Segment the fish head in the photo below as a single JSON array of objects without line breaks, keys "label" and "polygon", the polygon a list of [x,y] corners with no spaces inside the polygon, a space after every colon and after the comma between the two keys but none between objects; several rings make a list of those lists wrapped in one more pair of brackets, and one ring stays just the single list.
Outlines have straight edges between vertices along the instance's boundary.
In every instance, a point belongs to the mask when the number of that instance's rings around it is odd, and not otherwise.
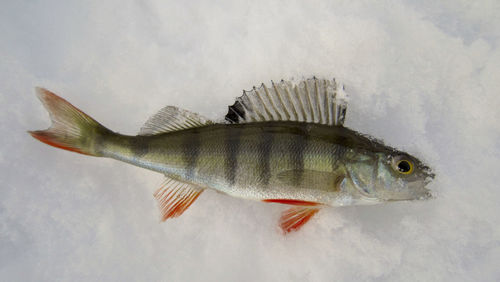
[{"label": "fish head", "polygon": [[386,201],[413,200],[420,200],[427,199],[432,197],[431,191],[426,187],[432,180],[435,176],[429,167],[415,157],[403,152],[396,151],[388,154],[379,154],[376,181],[374,186],[377,197]]},{"label": "fish head", "polygon": [[366,156],[356,162],[347,165],[347,171],[351,184],[360,193],[360,198],[366,202],[396,201],[413,200],[422,200],[432,197],[431,191],[426,186],[435,176],[429,167],[416,158],[406,153],[397,151],[391,151],[389,152],[381,152]]}]

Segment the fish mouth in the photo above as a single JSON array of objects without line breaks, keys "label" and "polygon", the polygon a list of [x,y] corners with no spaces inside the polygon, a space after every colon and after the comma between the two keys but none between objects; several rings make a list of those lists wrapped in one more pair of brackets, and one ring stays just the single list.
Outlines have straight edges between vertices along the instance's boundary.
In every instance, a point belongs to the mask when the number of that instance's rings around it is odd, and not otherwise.
[{"label": "fish mouth", "polygon": [[423,183],[425,187],[426,186],[433,181],[434,177],[434,175],[432,176],[428,176],[424,179]]},{"label": "fish mouth", "polygon": [[432,169],[427,166],[422,166],[421,169],[422,173],[424,177],[424,185],[426,185],[430,183],[435,177],[436,175],[432,170]]},{"label": "fish mouth", "polygon": [[432,191],[426,188],[423,189],[425,189],[423,195],[418,198],[418,200],[421,200],[434,199],[435,197],[432,192]]},{"label": "fish mouth", "polygon": [[423,171],[425,177],[423,181],[424,191],[423,195],[420,199],[424,200],[428,199],[432,199],[436,197],[435,196],[432,192],[431,190],[426,187],[429,183],[433,181],[436,175],[436,174],[432,172],[432,171],[429,167],[425,166],[422,171]]},{"label": "fish mouth", "polygon": [[428,168],[425,170],[423,170],[423,174],[419,180],[410,184],[410,190],[414,191],[412,196],[410,198],[413,200],[426,200],[435,198],[435,196],[432,191],[427,187],[430,182],[435,178],[435,174],[429,169]]}]

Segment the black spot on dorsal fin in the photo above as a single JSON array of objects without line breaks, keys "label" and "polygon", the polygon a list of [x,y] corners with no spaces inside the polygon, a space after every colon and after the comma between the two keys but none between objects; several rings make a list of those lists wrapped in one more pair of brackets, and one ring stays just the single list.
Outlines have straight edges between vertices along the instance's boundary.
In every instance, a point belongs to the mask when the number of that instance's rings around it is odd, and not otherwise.
[{"label": "black spot on dorsal fin", "polygon": [[241,119],[242,120],[245,120],[245,113],[244,109],[242,105],[239,101],[235,101],[233,105],[228,107],[228,112],[225,117],[225,120],[229,122],[230,123],[239,123]]}]

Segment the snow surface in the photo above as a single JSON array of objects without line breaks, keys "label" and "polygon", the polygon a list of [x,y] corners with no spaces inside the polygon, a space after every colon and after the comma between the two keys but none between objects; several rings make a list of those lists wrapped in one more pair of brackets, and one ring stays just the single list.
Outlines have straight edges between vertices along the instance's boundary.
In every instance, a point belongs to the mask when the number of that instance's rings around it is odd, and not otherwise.
[{"label": "snow surface", "polygon": [[[0,11],[0,178],[0,280],[5,281],[160,281],[498,281],[500,277],[500,194],[498,166],[500,159],[500,1],[482,1],[364,1],[124,1],[3,1]],[[426,160],[438,174],[431,187],[437,197],[431,201],[394,203],[375,206],[324,209],[299,232],[283,237],[276,224],[283,206],[236,199],[208,190],[180,218],[159,224],[159,214],[152,195],[162,180],[161,175],[112,160],[88,157],[49,147],[31,138],[25,131],[48,127],[49,117],[33,93],[36,85],[55,91],[111,129],[134,135],[148,117],[167,104],[179,106],[218,120],[241,91],[261,82],[312,75],[343,80],[351,97],[346,124]]]}]

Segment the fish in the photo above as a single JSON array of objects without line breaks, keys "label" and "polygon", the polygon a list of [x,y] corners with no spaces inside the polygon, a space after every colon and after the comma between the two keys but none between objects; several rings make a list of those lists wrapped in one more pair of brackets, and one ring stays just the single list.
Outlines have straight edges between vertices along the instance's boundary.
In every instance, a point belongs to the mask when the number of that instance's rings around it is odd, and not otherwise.
[{"label": "fish", "polygon": [[47,130],[27,131],[39,141],[58,148],[90,156],[111,158],[163,174],[165,179],[154,195],[161,213],[162,221],[180,216],[193,204],[205,189],[211,189],[235,197],[265,202],[282,204],[289,207],[281,215],[278,224],[284,234],[299,230],[322,208],[356,205],[369,205],[395,201],[425,200],[433,196],[427,186],[435,176],[427,165],[412,155],[385,145],[382,141],[350,129],[344,126],[348,97],[343,84],[333,79],[319,79],[314,77],[306,79],[272,82],[269,87],[263,83],[242,94],[228,109],[226,116],[219,121],[213,121],[196,113],[173,106],[167,106],[147,120],[136,136],[124,135],[106,128],[91,117],[52,92],[43,88],[36,88],[36,94],[49,113],[52,124]]}]

